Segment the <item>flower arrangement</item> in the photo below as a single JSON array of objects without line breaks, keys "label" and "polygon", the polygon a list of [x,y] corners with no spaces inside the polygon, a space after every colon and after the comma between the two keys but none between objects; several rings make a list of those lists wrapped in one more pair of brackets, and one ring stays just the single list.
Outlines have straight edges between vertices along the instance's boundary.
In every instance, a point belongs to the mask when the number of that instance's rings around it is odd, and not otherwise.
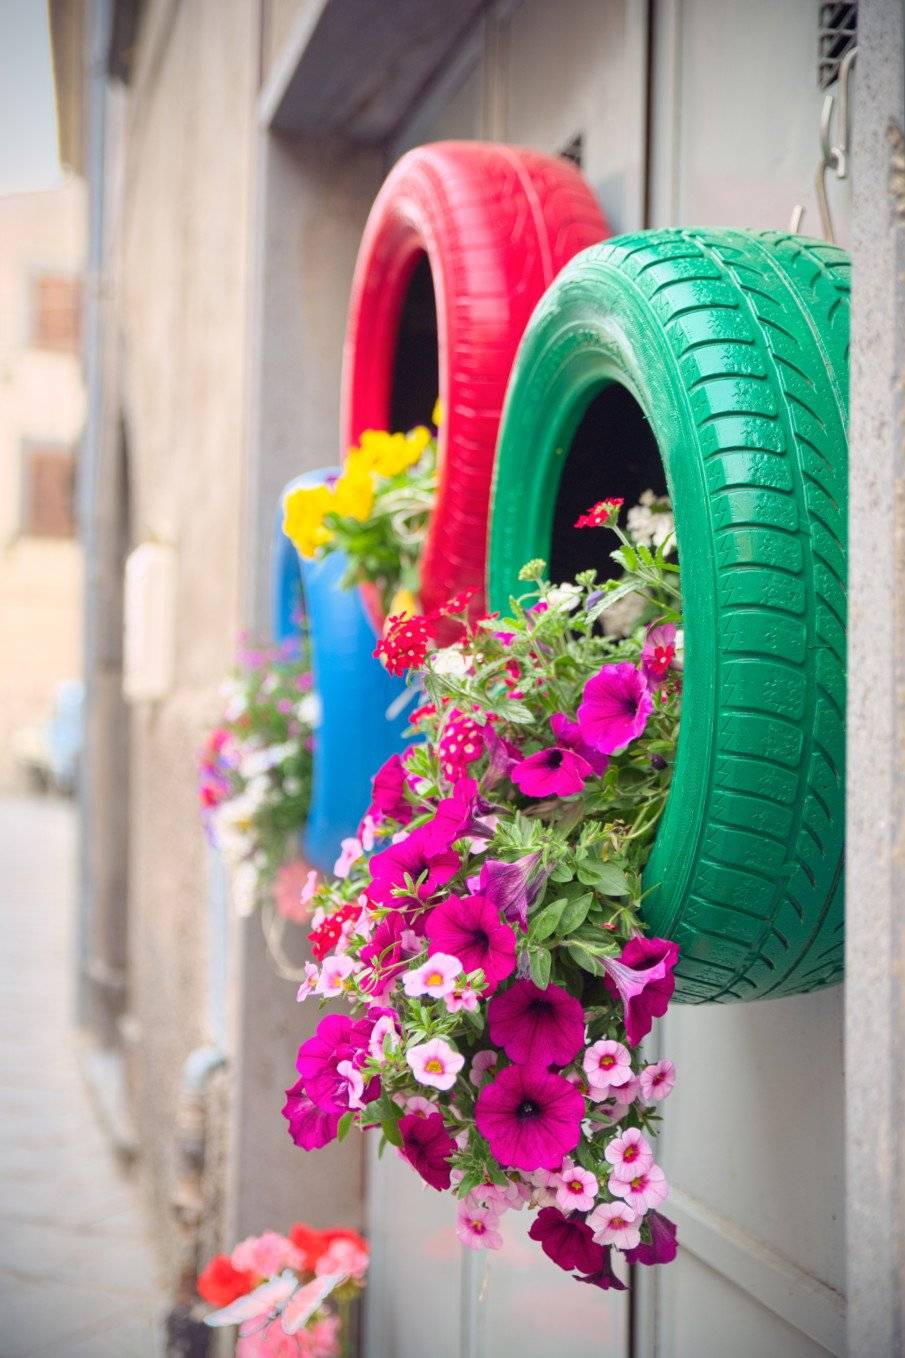
[{"label": "flower arrangement", "polygon": [[[379,769],[358,839],[345,842],[338,879],[318,885],[312,900],[312,954],[297,997],[345,998],[352,1013],[330,1013],[298,1051],[298,1077],[283,1109],[293,1141],[307,1151],[345,1137],[353,1125],[378,1131],[434,1189],[456,1192],[459,1239],[469,1248],[500,1248],[499,1219],[506,1210],[536,1210],[530,1234],[555,1263],[601,1289],[624,1286],[612,1264],[612,1247],[637,1264],[665,1263],[675,1255],[675,1226],[658,1210],[669,1192],[650,1143],[676,1074],[669,1060],[645,1063],[638,1046],[670,1003],[678,948],[669,940],[645,937],[640,916],[642,872],[668,791],[681,703],[678,571],[663,540],[654,550],[634,542],[618,527],[619,501],[602,501],[579,524],[616,530],[621,578],[598,585],[593,571],[558,586],[543,579],[543,562],[530,562],[521,573],[531,592],[511,605],[511,616],[468,623],[458,643],[438,648],[430,617],[393,618],[377,652],[394,672],[412,671],[425,699],[411,717],[416,743]],[[639,597],[645,615],[629,636],[607,635],[599,622],[629,592]],[[461,596],[446,611],[466,615],[469,599]]]},{"label": "flower arrangement", "polygon": [[[358,446],[349,449],[342,474],[323,486],[295,488],[285,499],[283,530],[303,557],[310,559],[339,549],[350,561],[344,585],[369,584],[377,589],[383,614],[405,610],[414,613],[419,587],[419,564],[426,524],[436,496],[437,458],[436,436],[425,426],[418,426],[406,433],[367,430],[362,433]],[[439,401],[433,415],[435,426],[440,419]]]},{"label": "flower arrangement", "polygon": [[244,1240],[228,1255],[214,1256],[196,1280],[200,1297],[217,1309],[205,1316],[206,1323],[214,1327],[240,1325],[235,1358],[336,1358],[341,1352],[344,1323],[350,1304],[362,1288],[370,1259],[367,1243],[357,1232],[345,1229],[317,1230],[297,1222],[286,1237],[272,1231]]},{"label": "flower arrangement", "polygon": [[299,895],[308,872],[293,855],[293,842],[306,821],[311,796],[314,739],[320,705],[313,690],[307,643],[303,632],[301,647],[297,642],[276,646],[244,642],[239,652],[238,667],[224,689],[225,707],[220,721],[207,738],[200,756],[199,794],[205,827],[210,839],[224,855],[231,869],[235,902],[241,914],[249,914],[262,902],[265,888],[273,891],[276,908],[285,916],[300,917]]}]

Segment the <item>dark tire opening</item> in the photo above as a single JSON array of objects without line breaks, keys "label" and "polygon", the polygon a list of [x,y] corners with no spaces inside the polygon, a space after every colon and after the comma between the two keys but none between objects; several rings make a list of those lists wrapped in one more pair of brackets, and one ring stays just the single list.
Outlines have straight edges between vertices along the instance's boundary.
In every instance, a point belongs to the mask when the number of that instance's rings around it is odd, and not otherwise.
[{"label": "dark tire opening", "polygon": [[556,582],[573,580],[579,571],[595,568],[600,579],[615,577],[619,569],[609,556],[618,544],[611,531],[574,528],[577,518],[599,500],[609,497],[622,497],[627,509],[637,504],[644,490],[652,490],[657,497],[667,493],[666,479],[657,443],[643,410],[627,389],[613,382],[602,389],[590,403],[572,439],[561,476],[554,513],[549,576]]},{"label": "dark tire opening", "polygon": [[391,379],[389,427],[391,431],[406,431],[417,425],[429,425],[438,394],[439,372],[437,312],[432,276],[427,256],[422,254],[410,279],[400,314]]}]

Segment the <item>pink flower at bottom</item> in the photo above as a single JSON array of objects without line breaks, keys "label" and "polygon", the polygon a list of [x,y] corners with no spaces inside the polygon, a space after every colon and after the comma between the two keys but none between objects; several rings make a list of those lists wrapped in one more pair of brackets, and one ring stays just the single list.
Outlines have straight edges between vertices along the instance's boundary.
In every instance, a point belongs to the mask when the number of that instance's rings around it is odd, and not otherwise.
[{"label": "pink flower at bottom", "polygon": [[461,1243],[470,1249],[501,1249],[503,1244],[503,1238],[498,1229],[499,1219],[498,1215],[487,1207],[474,1206],[464,1202],[459,1207],[456,1225],[456,1234]]},{"label": "pink flower at bottom", "polygon": [[602,1245],[614,1245],[623,1250],[635,1248],[640,1242],[640,1233],[639,1228],[641,1217],[629,1204],[619,1203],[602,1203],[588,1216],[587,1223],[593,1232],[595,1242]]},{"label": "pink flower at bottom", "polygon": [[233,1267],[241,1272],[247,1272],[264,1279],[269,1279],[287,1268],[295,1270],[302,1268],[303,1260],[299,1251],[288,1238],[275,1232],[266,1232],[262,1235],[249,1237],[236,1245],[230,1257]]},{"label": "pink flower at bottom", "polygon": [[345,1238],[338,1238],[331,1242],[315,1264],[315,1275],[323,1276],[338,1272],[342,1272],[359,1281],[364,1277],[369,1265],[369,1251],[356,1241]]},{"label": "pink flower at bottom", "polygon": [[327,1315],[292,1336],[285,1334],[278,1316],[259,1329],[251,1328],[261,1322],[253,1322],[248,1328],[248,1333],[240,1335],[236,1342],[235,1358],[337,1358],[340,1352],[339,1341],[339,1318],[334,1315]]}]

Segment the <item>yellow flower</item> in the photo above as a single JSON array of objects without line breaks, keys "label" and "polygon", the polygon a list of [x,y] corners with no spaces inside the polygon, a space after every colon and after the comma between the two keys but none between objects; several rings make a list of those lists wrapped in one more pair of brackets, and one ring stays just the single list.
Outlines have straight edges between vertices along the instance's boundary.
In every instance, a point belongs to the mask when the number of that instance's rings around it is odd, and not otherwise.
[{"label": "yellow flower", "polygon": [[435,428],[439,428],[443,421],[443,405],[440,397],[438,397],[434,406],[431,418],[432,423]]},{"label": "yellow flower", "polygon": [[420,425],[410,430],[406,438],[408,453],[411,462],[417,461],[421,456],[433,438],[431,432],[426,426]]},{"label": "yellow flower", "polygon": [[374,490],[370,472],[358,462],[348,466],[335,483],[333,508],[338,514],[356,519],[361,522],[368,518],[374,503]]},{"label": "yellow flower", "polygon": [[323,524],[324,515],[332,508],[333,496],[326,486],[311,487],[298,487],[287,495],[284,506],[283,531],[303,557],[310,559],[316,555],[319,548],[327,544],[333,535]]},{"label": "yellow flower", "polygon": [[417,600],[412,592],[405,588],[399,588],[393,596],[389,610],[389,616],[414,617],[418,611],[419,606]]}]

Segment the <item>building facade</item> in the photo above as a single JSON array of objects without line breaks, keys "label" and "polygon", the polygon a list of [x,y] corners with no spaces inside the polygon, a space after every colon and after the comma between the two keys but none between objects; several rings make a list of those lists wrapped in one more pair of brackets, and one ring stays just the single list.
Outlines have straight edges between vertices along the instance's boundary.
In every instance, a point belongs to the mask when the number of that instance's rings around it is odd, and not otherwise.
[{"label": "building facade", "polygon": [[[89,743],[84,799],[83,1018],[123,1078],[132,1128],[166,1246],[188,1278],[199,1216],[208,1241],[306,1219],[368,1225],[375,1247],[363,1352],[415,1358],[429,1334],[436,1355],[740,1355],[896,1354],[902,1334],[901,1156],[895,1133],[901,1097],[894,1074],[901,1011],[893,965],[901,953],[896,917],[901,639],[893,587],[902,508],[867,469],[882,465],[894,487],[901,477],[902,251],[902,5],[896,0],[830,6],[795,0],[497,0],[441,6],[411,0],[158,0],[90,3],[52,6],[61,108],[85,108],[62,126],[91,193],[89,411],[88,568],[96,580],[87,667]],[[853,602],[851,657],[873,667],[876,709],[852,698],[852,774],[848,991],[876,1020],[871,1082],[856,1073],[845,1090],[843,989],[787,1000],[674,1010],[661,1027],[681,1073],[662,1143],[682,1249],[672,1268],[626,1295],[584,1296],[514,1239],[504,1258],[462,1259],[446,1202],[432,1201],[392,1159],[377,1163],[348,1142],[308,1159],[289,1145],[277,1112],[298,1045],[313,1025],[269,967],[257,922],[232,920],[197,824],[193,754],[212,715],[239,627],[266,628],[274,509],[289,477],[336,460],[342,343],[351,273],[366,214],[385,172],[409,146],[442,138],[507,140],[578,161],[616,233],[661,225],[790,226],[852,246],[856,278],[853,365],[872,401],[853,388],[853,583],[868,586],[867,535],[884,563],[889,592],[884,624]],[[158,695],[122,706],[122,565],[130,549],[150,542],[170,553],[173,594],[146,646],[172,652],[172,668]],[[210,1154],[206,1182],[187,1206],[184,1122],[193,1098],[223,1112],[228,1133]],[[838,68],[826,68],[828,12],[860,10],[851,128],[840,122]],[[845,1100],[850,1099],[849,1187],[861,1233],[846,1243]],[[879,1182],[859,1178],[867,1125],[875,1129]],[[865,821],[869,784],[883,786],[887,810]],[[827,91],[837,97],[824,147],[819,132]],[[826,160],[827,201],[820,210],[814,174]],[[857,1017],[850,1017],[849,1053],[861,1050]],[[877,924],[858,905],[869,886]],[[871,929],[883,930],[884,948],[871,951]],[[67,99],[80,74],[84,103]],[[860,737],[874,739],[868,771]]]}]

